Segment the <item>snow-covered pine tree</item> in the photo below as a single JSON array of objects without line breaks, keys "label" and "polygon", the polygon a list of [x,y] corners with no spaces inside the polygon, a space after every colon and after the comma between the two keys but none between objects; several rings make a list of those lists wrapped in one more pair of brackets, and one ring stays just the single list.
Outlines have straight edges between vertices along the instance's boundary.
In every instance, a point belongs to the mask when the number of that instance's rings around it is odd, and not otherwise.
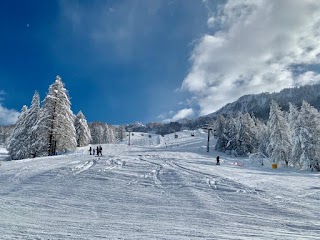
[{"label": "snow-covered pine tree", "polygon": [[9,140],[13,132],[15,125],[10,125],[6,126],[0,126],[0,145],[5,147],[8,146]]},{"label": "snow-covered pine tree", "polygon": [[116,137],[118,142],[121,142],[125,139],[126,135],[126,130],[124,126],[122,125],[116,128]]},{"label": "snow-covered pine tree", "polygon": [[278,104],[274,101],[272,101],[270,109],[269,119],[268,123],[268,127],[270,132],[270,142],[267,148],[268,154],[272,161],[276,163],[280,163],[285,166],[288,166],[291,154],[291,146],[290,131],[289,126],[284,116],[284,114],[281,110]]},{"label": "snow-covered pine tree", "polygon": [[28,112],[27,106],[25,105],[24,105],[19,116],[15,126],[12,134],[9,140],[9,143],[7,149],[12,160],[16,160],[23,159],[29,157],[28,147],[26,143],[27,137],[27,129],[25,125],[26,116]]},{"label": "snow-covered pine tree", "polygon": [[92,142],[90,143],[96,144],[100,144],[104,143],[104,135],[105,123],[99,122],[93,122],[89,124],[90,132],[91,130]]},{"label": "snow-covered pine tree", "polygon": [[310,167],[311,170],[315,170],[320,171],[320,164],[319,160],[320,154],[320,145],[319,141],[320,137],[320,126],[319,124],[320,120],[320,116],[318,111],[308,103],[305,101],[303,101],[300,112],[300,116],[301,116],[300,120],[301,126],[300,136],[302,151],[300,162],[306,167]]},{"label": "snow-covered pine tree", "polygon": [[225,127],[223,133],[223,138],[226,139],[226,144],[224,148],[224,151],[228,152],[235,156],[239,155],[238,154],[236,150],[239,144],[238,137],[238,128],[236,119],[230,116],[231,117],[226,118],[226,122]]},{"label": "snow-covered pine tree", "polygon": [[49,91],[45,99],[44,99],[39,122],[39,135],[41,136],[43,144],[41,149],[44,153],[46,150],[48,155],[52,155],[56,154],[56,151],[62,152],[71,151],[75,149],[77,145],[76,137],[76,133],[74,125],[74,115],[71,109],[71,103],[69,98],[68,93],[60,77],[57,75],[55,82],[49,87]]},{"label": "snow-covered pine tree", "polygon": [[224,134],[224,130],[226,125],[226,120],[224,116],[223,115],[219,115],[217,119],[214,124],[214,137],[218,139],[217,140],[215,147],[215,150],[220,151],[224,151],[227,144],[228,140]]},{"label": "snow-covered pine tree", "polygon": [[40,113],[40,97],[37,91],[36,91],[33,96],[30,108],[27,113],[26,115],[25,124],[27,134],[27,138],[26,142],[29,154],[32,157],[36,157],[40,149],[39,150],[40,144],[38,134],[38,126],[37,124],[39,119]]},{"label": "snow-covered pine tree", "polygon": [[115,127],[111,126],[112,125],[105,124],[104,137],[104,143],[116,143],[116,131]]},{"label": "snow-covered pine tree", "polygon": [[79,147],[86,146],[90,143],[92,139],[91,137],[91,133],[88,125],[84,115],[81,111],[79,111],[75,119],[75,124],[74,122],[76,132],[77,146]]},{"label": "snow-covered pine tree", "polygon": [[256,124],[258,129],[258,140],[259,144],[258,149],[259,152],[268,157],[267,148],[270,142],[270,132],[266,124],[265,124],[257,119],[256,120]]},{"label": "snow-covered pine tree", "polygon": [[90,132],[91,130],[92,142],[94,144],[111,143],[115,143],[117,142],[116,137],[116,128],[113,126],[109,125],[105,123],[99,122],[94,122],[89,124]]},{"label": "snow-covered pine tree", "polygon": [[303,151],[302,153],[301,134],[301,116],[297,107],[290,103],[289,104],[289,109],[288,120],[290,128],[291,136],[291,143],[292,147],[291,156],[291,162],[293,166],[297,166],[302,167],[303,163],[300,162],[301,158]]},{"label": "snow-covered pine tree", "polygon": [[252,153],[256,151],[258,147],[258,130],[256,125],[253,119],[250,115],[249,113],[239,113],[238,117],[237,118],[237,129],[238,133],[236,138],[239,142],[239,144],[236,150],[238,155],[244,155],[248,153]]}]

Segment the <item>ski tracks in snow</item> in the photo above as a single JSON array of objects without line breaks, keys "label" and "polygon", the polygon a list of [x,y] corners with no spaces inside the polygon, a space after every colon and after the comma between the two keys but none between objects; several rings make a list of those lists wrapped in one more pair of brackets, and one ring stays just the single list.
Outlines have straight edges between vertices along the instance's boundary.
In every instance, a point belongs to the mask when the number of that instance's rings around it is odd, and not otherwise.
[{"label": "ski tracks in snow", "polygon": [[[180,174],[186,173],[183,177],[194,196],[196,196],[198,202],[206,209],[210,209],[214,210],[213,216],[218,213],[222,225],[231,217],[246,225],[245,228],[251,229],[256,232],[256,226],[269,226],[261,230],[261,236],[267,235],[269,231],[272,231],[272,228],[283,229],[277,233],[279,238],[285,238],[292,235],[292,231],[296,233],[297,238],[301,237],[299,229],[308,229],[315,231],[316,226],[308,226],[302,221],[298,222],[291,218],[294,214],[287,210],[283,209],[273,201],[271,204],[269,199],[273,197],[260,190],[249,187],[233,180],[216,175],[207,173],[184,166],[175,162],[178,159],[165,159],[166,164],[174,168],[179,169]],[[205,180],[205,183],[212,192],[202,186],[205,184],[201,184],[201,180]],[[233,231],[231,226],[225,225],[226,231]]]},{"label": "ski tracks in snow", "polygon": [[119,158],[116,158],[112,156],[110,156],[108,160],[106,159],[105,158],[105,163],[107,167],[104,170],[104,171],[116,168],[122,168],[126,165],[126,161],[123,160]]},{"label": "ski tracks in snow", "polygon": [[97,157],[93,159],[85,160],[85,162],[81,163],[76,166],[72,168],[73,175],[77,175],[94,167],[98,162],[100,163],[99,166],[98,172],[104,172],[117,168],[123,168],[125,165],[126,163],[127,162],[120,159],[116,158],[112,157],[106,158],[108,157]]},{"label": "ski tracks in snow", "polygon": [[73,175],[77,175],[89,169],[95,165],[97,161],[98,160],[94,159],[92,160],[88,160],[83,163],[80,164],[73,168],[72,169]]},{"label": "ski tracks in snow", "polygon": [[258,190],[254,189],[239,183],[231,180],[227,178],[221,177],[220,175],[216,175],[204,172],[187,167],[183,166],[182,165],[175,162],[174,163],[175,159],[169,159],[165,160],[165,162],[172,167],[180,169],[180,171],[183,171],[191,174],[197,176],[201,179],[205,179],[205,181],[208,187],[214,190],[216,190],[228,192],[249,193],[250,194],[258,194],[259,192]]},{"label": "ski tracks in snow", "polygon": [[152,170],[150,175],[151,175],[156,186],[161,187],[159,188],[164,188],[160,179],[160,172],[161,172],[163,168],[163,164],[162,166],[161,164],[150,161],[143,158],[141,154],[139,157],[140,162],[141,161],[143,161],[148,163],[156,167],[156,168]]},{"label": "ski tracks in snow", "polygon": [[[152,170],[152,174],[154,181],[155,185],[159,186],[162,188],[185,187],[192,187],[200,189],[204,189],[209,187],[210,189],[215,190],[229,192],[234,192],[252,194],[260,194],[260,191],[256,190],[244,185],[226,178],[224,178],[218,175],[207,173],[184,166],[180,164],[176,163],[176,159],[161,158],[160,156],[156,155],[139,155],[139,160],[150,164],[156,167]],[[171,176],[176,176],[175,179]],[[176,177],[179,175],[181,177]]]}]

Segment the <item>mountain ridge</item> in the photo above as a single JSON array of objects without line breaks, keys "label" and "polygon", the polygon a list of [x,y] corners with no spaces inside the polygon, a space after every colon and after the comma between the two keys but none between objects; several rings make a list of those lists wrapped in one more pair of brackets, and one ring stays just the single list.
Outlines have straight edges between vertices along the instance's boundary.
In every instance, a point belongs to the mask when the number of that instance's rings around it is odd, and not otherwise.
[{"label": "mountain ridge", "polygon": [[269,111],[270,105],[272,100],[274,100],[281,106],[283,110],[288,110],[289,106],[289,102],[297,106],[301,106],[303,99],[309,103],[317,109],[320,110],[320,84],[314,84],[312,85],[308,85],[296,87],[282,89],[281,91],[272,93],[266,92],[261,93],[257,94],[250,94],[241,96],[239,99],[231,103],[226,104],[225,106],[214,112],[204,116],[200,117],[194,120],[196,121],[208,119],[214,119],[220,115],[233,115],[239,112],[247,112],[262,120],[267,120],[269,116]]}]

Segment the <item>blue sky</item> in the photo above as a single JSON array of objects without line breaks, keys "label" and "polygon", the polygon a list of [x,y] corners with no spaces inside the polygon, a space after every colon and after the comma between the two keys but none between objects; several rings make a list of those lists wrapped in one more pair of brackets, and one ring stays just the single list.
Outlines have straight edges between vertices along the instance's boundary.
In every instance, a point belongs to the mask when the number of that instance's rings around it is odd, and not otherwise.
[{"label": "blue sky", "polygon": [[145,122],[178,120],[185,117],[196,117],[210,113],[246,94],[281,90],[282,88],[319,82],[320,35],[319,30],[320,19],[319,2],[310,0],[306,1],[293,0],[287,1],[268,0],[254,1],[247,0],[227,1],[162,0],[72,1],[17,1],[1,0],[0,17],[1,35],[0,44],[0,124],[13,123],[23,104],[30,105],[32,96],[35,90],[39,91],[42,100],[45,96],[49,85],[54,82],[55,76],[59,74],[69,91],[74,113],[82,110],[89,122],[101,121],[113,124],[130,123],[136,121]]}]

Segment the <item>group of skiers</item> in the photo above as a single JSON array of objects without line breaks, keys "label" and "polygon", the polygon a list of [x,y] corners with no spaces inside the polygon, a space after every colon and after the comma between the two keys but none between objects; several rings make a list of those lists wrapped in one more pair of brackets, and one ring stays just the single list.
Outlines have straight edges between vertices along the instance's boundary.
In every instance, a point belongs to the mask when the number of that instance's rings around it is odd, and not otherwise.
[{"label": "group of skiers", "polygon": [[102,156],[102,147],[101,146],[97,146],[96,149],[91,147],[90,145],[89,151],[90,155],[95,155],[96,154],[98,156]]}]

